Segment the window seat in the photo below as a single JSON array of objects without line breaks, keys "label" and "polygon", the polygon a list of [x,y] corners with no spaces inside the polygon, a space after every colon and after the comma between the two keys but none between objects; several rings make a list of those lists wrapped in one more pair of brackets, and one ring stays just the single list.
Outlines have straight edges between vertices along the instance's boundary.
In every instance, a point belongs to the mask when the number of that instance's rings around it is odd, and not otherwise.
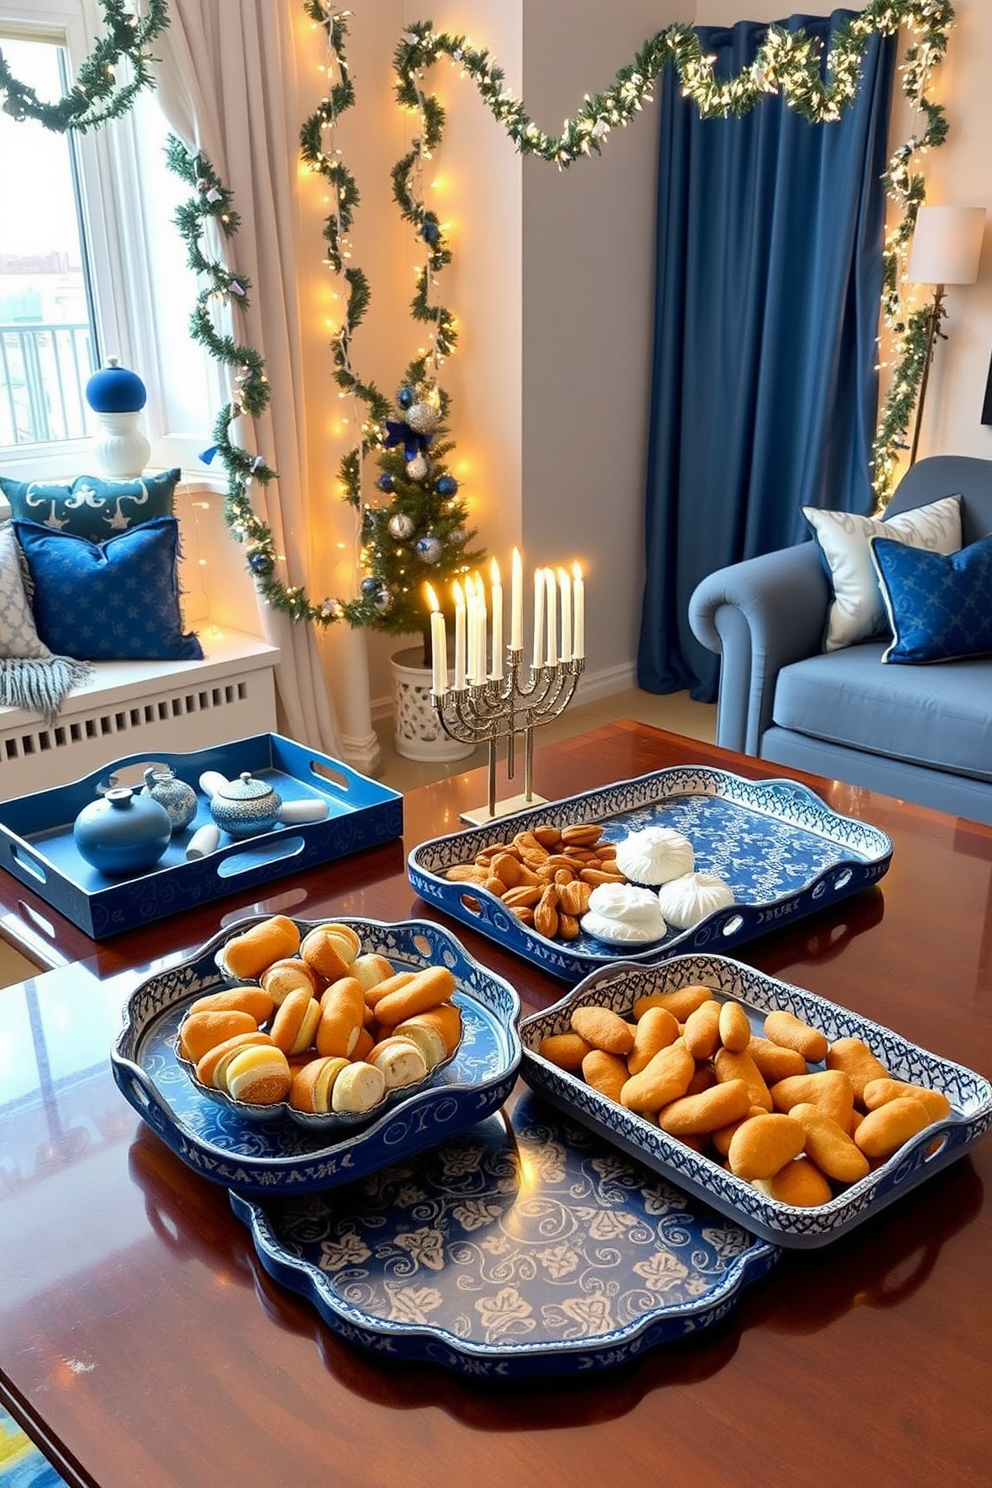
[{"label": "window seat", "polygon": [[36,712],[0,706],[0,801],[75,781],[125,756],[157,750],[191,752],[257,733],[277,732],[274,673],[280,650],[255,636],[207,625],[199,631],[205,659],[192,661],[122,661],[94,663],[91,680],[70,693],[55,724],[47,727]]}]

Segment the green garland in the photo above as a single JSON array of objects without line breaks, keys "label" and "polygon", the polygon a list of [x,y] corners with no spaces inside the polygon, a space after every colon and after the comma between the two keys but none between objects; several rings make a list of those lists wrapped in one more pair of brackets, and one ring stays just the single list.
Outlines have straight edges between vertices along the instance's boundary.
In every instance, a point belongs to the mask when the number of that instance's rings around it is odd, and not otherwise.
[{"label": "green garland", "polygon": [[[99,0],[107,29],[78,69],[71,91],[55,103],[42,103],[33,89],[15,79],[0,51],[0,93],[3,111],[18,121],[33,119],[54,132],[63,133],[71,129],[81,132],[126,114],[140,90],[154,83],[148,49],[150,42],[170,24],[166,0],[148,0],[147,14],[140,18],[127,11],[123,0]],[[123,59],[131,65],[132,78],[119,86],[114,71]]]},{"label": "green garland", "polygon": [[[835,28],[825,62],[818,42],[803,32],[772,25],[752,64],[725,81],[715,77],[713,58],[704,56],[696,31],[677,23],[649,39],[603,92],[588,96],[557,137],[542,131],[507,87],[503,70],[460,35],[434,32],[431,21],[414,23],[404,34],[395,52],[396,94],[401,104],[420,109],[424,120],[425,148],[434,148],[443,134],[445,113],[436,97],[424,95],[423,80],[427,69],[443,57],[458,65],[521,154],[534,155],[563,169],[601,149],[612,129],[626,125],[651,97],[656,81],[669,61],[675,66],[684,94],[694,101],[703,117],[747,114],[765,93],[780,93],[790,107],[813,122],[836,121],[855,98],[865,49],[872,34],[892,35],[904,24],[918,33],[903,59],[903,93],[923,117],[923,127],[893,153],[885,179],[887,193],[901,207],[901,218],[884,243],[882,312],[886,328],[900,339],[901,359],[895,370],[873,444],[873,485],[880,506],[888,499],[922,374],[920,315],[901,319],[899,277],[925,188],[923,178],[910,170],[915,153],[944,143],[947,131],[943,109],[927,96],[933,67],[944,57],[954,12],[949,0],[871,0],[862,12]],[[443,326],[446,312],[440,306],[433,312]],[[394,185],[401,200],[402,180],[394,172]]]}]

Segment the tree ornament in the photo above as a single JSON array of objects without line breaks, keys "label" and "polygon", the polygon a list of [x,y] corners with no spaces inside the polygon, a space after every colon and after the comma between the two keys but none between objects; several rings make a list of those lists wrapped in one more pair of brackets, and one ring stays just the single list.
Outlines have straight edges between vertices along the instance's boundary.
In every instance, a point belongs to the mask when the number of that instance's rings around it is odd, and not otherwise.
[{"label": "tree ornament", "polygon": [[405,410],[410,408],[416,401],[416,396],[413,388],[408,385],[404,385],[399,390],[396,401],[399,407]]},{"label": "tree ornament", "polygon": [[344,617],[345,611],[344,603],[338,598],[326,598],[320,608],[325,623],[331,623]]},{"label": "tree ornament", "polygon": [[440,409],[433,404],[425,402],[415,402],[406,410],[406,422],[415,432],[424,434],[433,432],[438,426],[440,422]]},{"label": "tree ornament", "polygon": [[439,495],[443,497],[449,497],[457,494],[458,489],[458,483],[456,479],[450,476],[443,476],[438,480],[436,488]]},{"label": "tree ornament", "polygon": [[464,527],[458,526],[449,533],[449,544],[451,547],[458,548],[462,547],[468,539],[468,533]]},{"label": "tree ornament", "polygon": [[388,614],[393,607],[393,597],[388,589],[383,588],[378,590],[375,594],[373,603],[376,610],[379,614]]},{"label": "tree ornament", "polygon": [[373,576],[367,576],[360,582],[360,589],[363,596],[369,598],[375,595],[379,588],[379,580]]},{"label": "tree ornament", "polygon": [[389,472],[383,472],[377,478],[375,483],[378,489],[383,492],[388,494],[393,492],[395,487],[394,476]]},{"label": "tree ornament", "polygon": [[435,535],[430,534],[416,541],[415,549],[421,560],[427,565],[434,566],[439,563],[443,554],[443,544]]},{"label": "tree ornament", "polygon": [[429,463],[423,455],[416,455],[406,463],[406,471],[409,477],[415,481],[421,481],[425,479],[429,470]]},{"label": "tree ornament", "polygon": [[402,541],[409,539],[415,530],[415,524],[412,518],[406,513],[397,513],[388,519],[388,530],[395,539]]}]

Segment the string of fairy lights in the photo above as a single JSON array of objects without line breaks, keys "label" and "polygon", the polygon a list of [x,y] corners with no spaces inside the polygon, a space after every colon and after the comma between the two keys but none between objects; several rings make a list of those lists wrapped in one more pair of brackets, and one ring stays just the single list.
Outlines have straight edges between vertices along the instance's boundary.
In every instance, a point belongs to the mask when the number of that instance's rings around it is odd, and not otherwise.
[{"label": "string of fairy lights", "polygon": [[[502,68],[464,36],[435,32],[431,21],[412,23],[395,48],[396,98],[418,116],[419,130],[411,149],[393,168],[393,197],[426,246],[410,313],[431,325],[429,350],[408,369],[407,382],[416,382],[452,351],[457,335],[454,318],[434,294],[437,271],[451,261],[444,230],[417,187],[423,163],[443,140],[445,110],[426,86],[427,71],[445,57],[467,77],[517,150],[565,169],[581,158],[600,153],[611,131],[629,124],[648,102],[664,68],[672,62],[682,89],[705,117],[742,115],[771,92],[813,123],[838,119],[856,96],[864,53],[870,38],[908,28],[911,35],[901,66],[903,92],[919,125],[891,157],[884,184],[898,215],[884,242],[882,321],[892,343],[889,388],[872,447],[873,486],[880,506],[888,499],[925,365],[927,310],[903,311],[905,259],[926,182],[915,167],[918,156],[943,143],[947,132],[943,108],[930,96],[934,69],[946,53],[954,12],[949,0],[870,0],[863,10],[834,28],[826,57],[813,37],[772,24],[753,62],[732,78],[718,78],[693,29],[678,23],[648,39],[604,91],[588,96],[556,137],[541,130],[509,88]],[[271,395],[262,358],[250,348],[215,330],[210,307],[218,298],[245,309],[250,284],[204,251],[204,222],[212,216],[225,239],[238,230],[230,195],[206,158],[171,141],[169,165],[193,187],[194,195],[176,216],[192,266],[205,282],[191,322],[192,333],[218,361],[233,369],[237,393],[216,417],[214,448],[229,475],[224,515],[233,536],[246,547],[247,563],[267,604],[294,619],[326,624],[347,614],[340,600],[312,604],[300,586],[284,586],[278,575],[279,557],[270,528],[255,515],[248,491],[253,481],[264,486],[276,476],[261,455],[252,455],[231,437],[231,426],[240,416],[259,417]],[[325,29],[337,69],[325,99],[301,130],[301,157],[333,185],[334,207],[324,227],[328,264],[348,285],[346,312],[332,350],[337,386],[367,404],[359,443],[342,461],[341,480],[347,500],[360,504],[363,458],[373,446],[383,447],[388,401],[351,367],[351,339],[368,305],[369,289],[363,272],[349,262],[346,238],[359,192],[333,137],[339,115],[355,101],[344,52],[347,13],[319,0],[305,0],[306,12]],[[166,0],[149,0],[142,20],[126,11],[123,0],[100,0],[107,31],[80,69],[71,92],[55,104],[45,104],[12,76],[0,52],[0,106],[15,119],[34,118],[52,130],[85,129],[126,112],[138,90],[151,82],[149,44],[168,23]],[[129,62],[131,78],[118,87],[115,68]]]}]

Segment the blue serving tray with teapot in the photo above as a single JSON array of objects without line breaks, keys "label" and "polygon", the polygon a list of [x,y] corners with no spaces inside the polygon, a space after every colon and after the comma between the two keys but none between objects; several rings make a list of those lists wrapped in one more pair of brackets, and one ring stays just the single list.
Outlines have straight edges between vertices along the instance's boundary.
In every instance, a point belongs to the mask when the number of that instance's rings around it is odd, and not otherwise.
[{"label": "blue serving tray with teapot", "polygon": [[[276,734],[265,733],[190,753],[159,752],[126,756],[71,784],[0,803],[0,866],[94,940],[101,940],[167,916],[400,837],[403,829],[402,795],[362,775],[336,759]],[[80,811],[113,784],[141,786],[147,766],[166,767],[198,792],[197,813],[187,827],[173,836],[164,856],[153,869],[131,876],[109,878],[89,865],[77,850],[72,825]],[[235,838],[222,832],[216,852],[188,862],[185,849],[196,830],[213,822],[207,797],[199,787],[199,777],[209,770],[233,779],[244,772],[269,783],[284,802],[318,800],[326,804],[327,816],[316,822],[276,824],[254,836]]]}]

